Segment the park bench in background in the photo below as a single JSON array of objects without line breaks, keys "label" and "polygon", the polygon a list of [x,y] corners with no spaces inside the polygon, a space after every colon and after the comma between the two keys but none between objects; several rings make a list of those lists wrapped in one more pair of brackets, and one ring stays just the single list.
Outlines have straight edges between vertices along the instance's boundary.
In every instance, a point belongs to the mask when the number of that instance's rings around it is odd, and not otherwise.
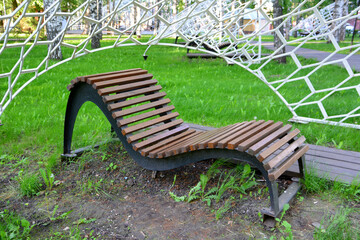
[{"label": "park bench in background", "polygon": [[253,120],[234,124],[217,129],[206,131],[192,129],[178,118],[179,114],[172,111],[176,108],[171,105],[157,80],[153,79],[153,75],[142,69],[132,69],[121,71],[78,77],[73,80],[67,89],[71,91],[68,102],[65,119],[64,140],[64,152],[63,157],[75,157],[74,151],[71,151],[71,145],[73,130],[77,114],[81,106],[88,101],[95,103],[103,112],[131,157],[140,165],[145,168],[159,171],[172,169],[192,163],[208,159],[225,158],[248,163],[259,170],[266,181],[269,191],[271,208],[261,210],[265,217],[276,217],[287,203],[295,196],[300,187],[299,181],[294,181],[283,194],[279,196],[276,180],[297,161],[299,168],[299,177],[303,177],[304,155],[308,149],[308,145],[304,145],[305,137],[298,137],[299,129],[292,130],[290,125],[283,126],[283,123],[263,120],[257,121]]}]

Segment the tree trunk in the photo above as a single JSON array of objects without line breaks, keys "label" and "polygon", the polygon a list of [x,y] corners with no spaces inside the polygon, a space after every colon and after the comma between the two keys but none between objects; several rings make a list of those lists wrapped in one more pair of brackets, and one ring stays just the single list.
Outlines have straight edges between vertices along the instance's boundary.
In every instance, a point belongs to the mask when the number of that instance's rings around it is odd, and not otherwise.
[{"label": "tree trunk", "polygon": [[[339,32],[340,36],[339,37],[340,41],[344,41],[345,40],[346,32],[346,24],[343,24],[340,29],[340,34]],[[344,0],[342,8],[342,16],[344,16],[348,15],[348,6],[349,2],[348,0]]]},{"label": "tree trunk", "polygon": [[[91,18],[98,20],[100,20],[102,17],[102,0],[92,0],[90,3],[90,14]],[[100,48],[101,46],[100,41],[102,38],[102,33],[100,32],[101,33],[94,34],[91,39],[91,48],[93,49]],[[101,24],[99,24],[91,23],[91,33],[92,33],[98,29],[101,28]]]},{"label": "tree trunk", "polygon": [[[345,0],[335,0],[334,10],[333,14],[333,18],[336,19],[340,18],[342,15],[344,1],[347,1]],[[337,42],[340,42],[341,28],[336,30],[333,33],[335,38]],[[342,22],[340,21],[335,21],[334,23],[333,21],[331,28],[334,29]]]},{"label": "tree trunk", "polygon": [[[51,41],[56,38],[56,37],[60,32],[62,29],[62,17],[57,16],[53,16],[46,24],[46,29],[47,41]],[[63,57],[60,45],[50,54],[50,59],[57,60],[62,60]],[[55,46],[60,42],[61,38],[60,37],[53,41],[54,42],[48,46],[48,50],[49,52],[53,50],[54,46]],[[44,10],[46,10],[57,0],[44,0]],[[60,10],[60,5],[59,3],[58,8],[54,8],[47,12],[45,16],[46,20],[47,19],[51,16],[54,11],[56,11]]]},{"label": "tree trunk", "polygon": [[[286,50],[284,45],[282,48],[283,43],[275,31],[274,36],[274,46],[275,50],[281,49],[277,54],[277,55],[285,53]],[[279,2],[279,0],[272,0],[273,5],[273,9],[274,19],[283,15],[283,11],[282,7]],[[274,21],[274,29],[278,28],[281,23],[282,23],[282,19],[278,19],[280,20]],[[280,57],[275,59],[280,63],[286,63],[286,57]],[[280,35],[281,33],[284,37],[284,29],[285,28],[281,27],[279,29]]]}]

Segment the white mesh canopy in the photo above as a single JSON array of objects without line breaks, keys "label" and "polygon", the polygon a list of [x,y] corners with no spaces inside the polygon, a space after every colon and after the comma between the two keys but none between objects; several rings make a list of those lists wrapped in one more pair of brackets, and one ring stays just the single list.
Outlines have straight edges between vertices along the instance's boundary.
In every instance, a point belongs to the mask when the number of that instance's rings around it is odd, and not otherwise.
[{"label": "white mesh canopy", "polygon": [[[7,49],[14,48],[18,49],[19,59],[11,64],[11,69],[0,69],[0,92],[2,96],[0,104],[0,116],[18,94],[40,75],[57,66],[73,59],[93,52],[111,48],[136,45],[163,45],[188,48],[205,52],[224,58],[227,62],[241,66],[256,76],[275,92],[293,114],[292,121],[315,122],[360,128],[359,124],[354,120],[360,117],[360,91],[360,73],[354,71],[349,59],[359,53],[360,45],[357,41],[353,46],[338,44],[334,33],[359,16],[359,7],[355,8],[344,15],[339,16],[333,13],[333,5],[326,5],[324,0],[312,5],[314,1],[303,1],[280,17],[272,18],[271,1],[263,0],[261,5],[258,1],[250,0],[243,3],[239,1],[215,0],[196,1],[177,14],[172,14],[170,2],[154,1],[117,0],[103,7],[101,20],[88,13],[92,0],[87,0],[71,12],[60,10],[60,1],[54,1],[44,12],[34,12],[31,0],[25,0],[12,13],[8,12],[0,17],[4,27],[0,37],[0,57],[5,54]],[[324,60],[308,62],[298,55],[300,48],[317,39],[327,39],[334,50]],[[323,85],[316,73],[334,64],[341,65],[345,79],[328,80]],[[109,32],[117,37],[112,45],[91,50],[90,43],[92,36],[103,32]],[[12,34],[18,31],[21,21],[34,21],[37,27],[27,38],[10,41]],[[261,37],[277,35],[281,42],[281,47],[262,55]],[[269,74],[269,69],[275,60],[285,55],[292,64],[288,67],[286,76],[277,73]],[[46,24],[55,19],[61,22],[60,30],[51,41],[43,37]],[[356,105],[350,105],[346,102],[340,103],[337,111],[329,110],[329,104],[344,93],[352,95]],[[30,56],[41,45],[48,45],[48,51],[41,62],[29,64]],[[85,32],[88,24],[95,26],[87,29],[87,35],[75,44],[65,39],[65,34],[72,31]],[[301,29],[307,33],[296,38],[284,36],[278,28],[290,23],[290,35]],[[60,61],[51,60],[50,56],[59,48],[71,50],[71,54]],[[177,36],[182,39],[182,44],[160,42],[161,39]],[[140,41],[137,36],[146,30],[153,35],[148,41]],[[286,95],[286,88],[300,88],[296,97]],[[292,46],[286,52],[279,55],[281,48]],[[274,22],[281,20],[281,25],[273,28]],[[296,26],[295,19],[306,18]],[[345,51],[349,52],[350,47],[353,52],[343,55],[336,55]]]}]

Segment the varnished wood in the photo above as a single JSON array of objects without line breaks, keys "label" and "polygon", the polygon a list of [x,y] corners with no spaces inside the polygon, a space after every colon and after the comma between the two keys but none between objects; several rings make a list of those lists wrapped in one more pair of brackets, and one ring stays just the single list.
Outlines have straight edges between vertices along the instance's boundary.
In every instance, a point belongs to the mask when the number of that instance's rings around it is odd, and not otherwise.
[{"label": "varnished wood", "polygon": [[181,132],[188,130],[190,128],[186,125],[183,125],[174,129],[158,135],[154,137],[148,139],[138,143],[134,145],[134,150],[137,151],[142,148],[158,142],[164,139],[172,136]]},{"label": "varnished wood", "polygon": [[112,104],[109,104],[108,107],[109,111],[113,111],[119,109],[133,105],[149,101],[158,100],[163,97],[167,95],[166,94],[165,92],[159,92],[157,93],[140,97],[129,100],[116,103]]},{"label": "varnished wood", "polygon": [[308,151],[309,147],[309,145],[304,145],[306,146],[303,146],[299,149],[287,159],[285,163],[278,168],[271,172],[268,174],[270,181],[274,181],[279,177],[288,169],[300,158]]},{"label": "varnished wood", "polygon": [[287,133],[291,130],[291,125],[285,125],[285,126],[279,129],[265,138],[255,144],[249,148],[248,152],[250,155],[254,155],[258,153],[267,146],[280,137],[284,136]]},{"label": "varnished wood", "polygon": [[145,94],[149,94],[157,92],[163,88],[159,85],[155,85],[157,86],[146,87],[148,88],[143,88],[135,90],[117,94],[105,96],[103,98],[104,102],[107,103],[115,101],[122,100],[133,97]]},{"label": "varnished wood", "polygon": [[305,142],[305,138],[306,137],[302,136],[288,146],[287,148],[283,150],[273,158],[269,161],[264,164],[264,168],[267,170],[268,170],[274,167],[281,162],[284,158],[301,145]]},{"label": "varnished wood", "polygon": [[92,85],[94,89],[100,89],[102,88],[115,86],[128,84],[141,81],[148,80],[152,79],[153,75],[151,74],[141,74],[143,75],[138,75],[127,77],[120,78],[116,78],[111,80],[103,81],[96,82]]},{"label": "varnished wood", "polygon": [[173,106],[168,106],[155,110],[151,111],[141,114],[127,118],[118,120],[117,123],[118,126],[121,127],[125,125],[131,124],[145,119],[169,112],[175,109],[175,107]]},{"label": "varnished wood", "polygon": [[136,113],[146,110],[165,105],[169,103],[170,103],[170,99],[166,98],[168,99],[161,99],[161,100],[149,103],[135,107],[129,108],[124,110],[118,111],[113,112],[112,115],[114,119],[121,117],[122,117]]},{"label": "varnished wood", "polygon": [[241,151],[246,151],[249,147],[272,133],[282,127],[283,123],[282,122],[278,122],[263,130],[257,134],[249,138],[243,142],[238,145],[238,150]]},{"label": "varnished wood", "polygon": [[289,141],[295,137],[300,131],[297,128],[286,135],[278,141],[272,145],[268,148],[266,149],[257,157],[261,162],[276,151],[277,150],[284,145]]},{"label": "varnished wood", "polygon": [[173,119],[180,115],[178,114],[180,113],[174,112],[161,117],[160,117],[144,122],[138,124],[125,128],[122,130],[122,134],[124,135],[141,130],[148,127]]},{"label": "varnished wood", "polygon": [[105,81],[108,81],[112,79],[124,78],[134,76],[146,74],[149,72],[147,70],[137,69],[139,70],[125,72],[121,72],[113,74],[110,74],[103,76],[88,77],[86,80],[87,83],[91,85],[93,85],[93,84]]},{"label": "varnished wood", "polygon": [[107,95],[108,94],[125,92],[126,91],[132,90],[143,87],[148,87],[157,84],[157,80],[153,80],[155,79],[151,80],[147,80],[145,81],[128,84],[123,85],[119,86],[110,87],[101,89],[98,90],[98,94],[101,96]]},{"label": "varnished wood", "polygon": [[273,122],[271,120],[264,123],[262,123],[256,127],[238,137],[230,141],[227,146],[229,150],[230,149],[235,149],[238,145],[239,144],[246,140],[248,138],[249,138],[258,133],[264,129],[270,126]]},{"label": "varnished wood", "polygon": [[179,125],[183,123],[183,120],[181,119],[177,119],[179,120],[172,121],[168,123],[164,124],[139,133],[128,137],[127,140],[130,143],[144,138],[160,132],[168,129]]}]

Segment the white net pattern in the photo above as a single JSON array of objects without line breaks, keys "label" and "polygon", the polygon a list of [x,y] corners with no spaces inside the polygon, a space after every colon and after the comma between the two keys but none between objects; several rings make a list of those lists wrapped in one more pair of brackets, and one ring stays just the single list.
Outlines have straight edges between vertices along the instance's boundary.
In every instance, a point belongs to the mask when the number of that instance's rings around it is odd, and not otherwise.
[{"label": "white net pattern", "polygon": [[[100,50],[124,46],[139,45],[163,45],[181,47],[210,53],[223,58],[229,63],[239,65],[254,74],[276,93],[293,114],[292,121],[315,122],[360,128],[356,121],[360,116],[360,104],[350,107],[346,102],[339,106],[336,112],[328,110],[328,101],[345,92],[353,96],[355,102],[360,103],[360,73],[355,71],[349,60],[353,56],[359,55],[360,46],[358,42],[352,46],[338,44],[334,33],[359,16],[359,7],[339,17],[335,17],[333,5],[326,6],[325,0],[320,1],[312,7],[307,7],[306,3],[315,1],[303,1],[280,17],[273,18],[269,9],[270,0],[264,0],[262,4],[252,0],[246,2],[221,0],[197,0],[175,16],[168,11],[171,7],[168,2],[155,0],[146,1],[134,0],[115,0],[111,9],[103,8],[102,18],[98,20],[89,13],[91,2],[97,0],[86,0],[72,12],[60,11],[60,0],[56,0],[43,12],[32,12],[31,7],[31,0],[25,0],[13,12],[0,16],[4,28],[0,38],[0,56],[6,54],[6,49],[19,48],[19,58],[10,69],[0,69],[0,92],[2,96],[0,104],[0,116],[18,94],[28,85],[38,77],[54,67],[78,57]],[[325,38],[334,49],[324,60],[310,62],[297,55],[301,48],[311,41]],[[318,71],[334,64],[341,65],[347,77],[324,85],[315,77]],[[38,26],[27,38],[9,42],[11,34],[15,32],[22,20],[35,21]],[[103,32],[110,32],[118,37],[111,46],[93,49],[89,45],[93,36]],[[277,58],[287,56],[292,63],[286,75],[269,74],[269,69]],[[59,17],[62,25],[60,30],[52,40],[44,40],[43,36],[47,22]],[[305,16],[310,16],[291,29],[287,34],[301,30],[307,33],[295,38],[288,38],[278,29],[295,20]],[[264,46],[260,39],[273,34],[280,38],[281,46],[273,51],[263,54]],[[88,24],[94,25],[88,31],[88,35],[76,44],[66,40],[65,33],[83,29]],[[39,45],[48,45],[48,51],[38,65],[29,67],[30,56]],[[59,48],[71,50],[71,54],[60,61],[54,61],[49,58]],[[141,41],[136,37],[150,25],[153,35],[147,42]],[[286,88],[302,86],[296,97],[286,95]],[[159,40],[176,36],[182,39],[182,43],[164,43]],[[354,51],[339,58],[338,53],[350,49]],[[279,54],[282,48],[291,46],[285,53]],[[273,28],[274,22],[281,20],[281,25]],[[318,113],[311,115],[310,111]]]}]

